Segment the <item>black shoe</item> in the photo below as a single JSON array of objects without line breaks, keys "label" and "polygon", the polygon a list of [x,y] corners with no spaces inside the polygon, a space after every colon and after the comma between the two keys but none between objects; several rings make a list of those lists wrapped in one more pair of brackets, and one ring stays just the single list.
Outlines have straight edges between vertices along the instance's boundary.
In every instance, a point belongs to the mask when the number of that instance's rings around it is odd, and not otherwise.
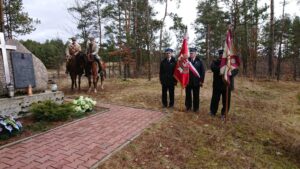
[{"label": "black shoe", "polygon": [[186,112],[189,112],[191,109],[192,108],[186,108]]},{"label": "black shoe", "polygon": [[173,108],[174,106],[173,105],[169,105],[168,108]]},{"label": "black shoe", "polygon": [[194,111],[195,113],[199,113],[199,109],[195,109]]},{"label": "black shoe", "polygon": [[225,115],[221,115],[221,120],[224,121],[225,121]]},{"label": "black shoe", "polygon": [[209,113],[211,117],[215,117],[217,115],[211,112],[209,112]]}]

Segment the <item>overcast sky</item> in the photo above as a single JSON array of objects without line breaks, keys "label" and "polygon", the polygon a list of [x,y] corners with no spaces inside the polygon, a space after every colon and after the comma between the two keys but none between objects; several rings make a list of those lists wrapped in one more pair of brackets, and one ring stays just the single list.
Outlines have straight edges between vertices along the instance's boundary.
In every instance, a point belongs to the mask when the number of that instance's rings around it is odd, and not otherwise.
[{"label": "overcast sky", "polygon": [[[69,38],[73,36],[77,32],[75,23],[73,19],[66,9],[72,5],[74,0],[23,0],[24,7],[24,11],[28,12],[30,17],[37,18],[42,22],[36,26],[37,30],[28,35],[18,37],[18,39],[24,39],[22,40],[30,39],[41,42],[43,42],[47,39],[59,38],[65,41]],[[193,40],[194,36],[193,30],[191,25],[196,17],[196,8],[198,0],[182,0],[179,9],[177,9],[175,1],[169,2],[169,12],[178,13],[179,16],[183,17],[183,23],[188,25],[189,29],[190,41]],[[290,3],[286,6],[286,12],[293,16],[297,14],[300,9],[299,4],[297,7],[296,0],[289,0]],[[275,0],[275,9],[277,16],[281,13],[282,4],[280,4],[281,0]],[[158,18],[162,18],[164,6],[162,5],[157,5],[156,9],[159,13]],[[168,17],[167,20],[167,27],[171,26],[172,22]],[[269,3],[269,0],[261,0],[260,3],[266,2]]]}]

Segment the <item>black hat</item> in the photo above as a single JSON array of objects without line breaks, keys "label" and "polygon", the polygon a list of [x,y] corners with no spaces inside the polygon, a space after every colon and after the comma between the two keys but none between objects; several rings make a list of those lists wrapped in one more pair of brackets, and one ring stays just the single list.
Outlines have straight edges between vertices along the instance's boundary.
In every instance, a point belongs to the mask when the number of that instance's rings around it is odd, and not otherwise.
[{"label": "black hat", "polygon": [[195,48],[189,48],[189,52],[197,52],[197,49]]},{"label": "black hat", "polygon": [[173,49],[169,48],[166,48],[165,51],[165,53],[169,52],[173,52]]},{"label": "black hat", "polygon": [[223,49],[219,49],[218,52],[219,55],[223,55],[224,50]]}]

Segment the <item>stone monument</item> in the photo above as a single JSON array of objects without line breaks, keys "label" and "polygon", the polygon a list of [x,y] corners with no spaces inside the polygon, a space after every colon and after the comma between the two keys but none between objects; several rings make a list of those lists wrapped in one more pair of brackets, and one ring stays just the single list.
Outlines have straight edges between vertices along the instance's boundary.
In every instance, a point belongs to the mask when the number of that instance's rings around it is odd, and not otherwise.
[{"label": "stone monument", "polygon": [[[46,68],[43,63],[19,42],[11,39],[7,41],[4,40],[3,33],[0,33],[0,46],[1,50],[0,55],[0,115],[12,115],[18,117],[20,112],[26,112],[32,103],[47,100],[53,100],[59,103],[63,103],[63,98],[64,96],[62,92],[47,92],[48,80],[48,73]],[[25,95],[16,96],[8,99],[8,86],[12,86],[15,93],[25,93]],[[27,96],[26,92],[29,86],[32,87],[33,96]]]}]

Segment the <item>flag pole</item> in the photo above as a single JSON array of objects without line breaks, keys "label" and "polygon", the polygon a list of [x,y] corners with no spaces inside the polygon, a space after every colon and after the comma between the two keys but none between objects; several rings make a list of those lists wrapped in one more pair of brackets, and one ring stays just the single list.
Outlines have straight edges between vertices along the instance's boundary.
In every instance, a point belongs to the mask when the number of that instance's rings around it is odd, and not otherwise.
[{"label": "flag pole", "polygon": [[183,105],[182,107],[183,101],[183,88],[181,86],[181,90],[180,101],[180,111],[183,111]]},{"label": "flag pole", "polygon": [[226,103],[225,116],[225,124],[227,122],[228,110],[228,105],[229,101],[228,97],[229,93],[229,86],[227,83],[226,92]]}]

